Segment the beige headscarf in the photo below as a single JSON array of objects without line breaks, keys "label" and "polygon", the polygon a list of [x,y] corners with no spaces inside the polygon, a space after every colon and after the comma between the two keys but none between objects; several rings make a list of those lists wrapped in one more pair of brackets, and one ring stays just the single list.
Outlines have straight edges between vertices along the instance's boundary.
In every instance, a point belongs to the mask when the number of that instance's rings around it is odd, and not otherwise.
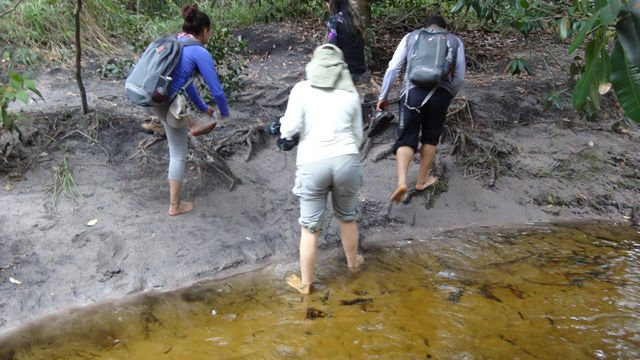
[{"label": "beige headscarf", "polygon": [[342,51],[334,45],[330,44],[324,44],[317,47],[314,51],[312,59],[306,66],[306,76],[312,86],[320,88],[345,90],[350,92],[355,91],[355,87],[352,81],[350,73],[344,59]]}]

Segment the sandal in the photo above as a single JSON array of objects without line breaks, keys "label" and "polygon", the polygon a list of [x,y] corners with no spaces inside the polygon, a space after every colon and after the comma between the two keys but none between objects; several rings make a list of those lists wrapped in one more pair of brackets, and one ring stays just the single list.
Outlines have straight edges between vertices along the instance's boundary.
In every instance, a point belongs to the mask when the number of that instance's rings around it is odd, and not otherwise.
[{"label": "sandal", "polygon": [[394,192],[392,194],[389,200],[392,202],[401,202],[405,194],[408,190],[407,185],[402,185],[404,186],[398,186]]},{"label": "sandal", "polygon": [[416,183],[415,189],[419,191],[422,191],[436,185],[438,181],[438,177],[436,176],[428,176],[424,183],[420,184]]}]

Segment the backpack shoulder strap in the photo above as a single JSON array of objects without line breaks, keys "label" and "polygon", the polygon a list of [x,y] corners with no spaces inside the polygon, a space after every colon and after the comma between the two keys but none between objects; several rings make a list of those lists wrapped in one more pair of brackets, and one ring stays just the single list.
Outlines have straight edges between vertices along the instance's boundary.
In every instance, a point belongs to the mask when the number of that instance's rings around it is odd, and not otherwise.
[{"label": "backpack shoulder strap", "polygon": [[[199,41],[195,39],[189,39],[185,41],[181,41],[176,37],[178,36],[172,36],[173,40],[180,46],[180,50],[181,50],[185,47],[192,46],[200,46],[204,48],[203,44]],[[177,94],[182,93],[184,93],[189,86],[194,82],[196,76],[194,75],[178,90]]]}]

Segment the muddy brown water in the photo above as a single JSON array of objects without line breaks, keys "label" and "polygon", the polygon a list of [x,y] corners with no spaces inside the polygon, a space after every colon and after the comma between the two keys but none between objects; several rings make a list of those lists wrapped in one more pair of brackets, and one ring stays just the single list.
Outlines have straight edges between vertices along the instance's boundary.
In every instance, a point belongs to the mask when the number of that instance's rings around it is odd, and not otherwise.
[{"label": "muddy brown water", "polygon": [[27,326],[0,339],[0,359],[281,359],[285,358],[452,359],[570,359],[597,358],[640,359],[640,234],[630,227],[611,223],[587,223],[532,226],[515,230],[456,232],[437,238],[423,239],[419,236],[395,242],[391,247],[367,246],[367,263],[362,272],[354,275],[347,271],[339,252],[331,252],[319,261],[315,294],[304,296],[293,293],[284,283],[284,276],[296,271],[296,264],[272,265],[259,271],[167,293],[142,295],[132,299],[68,311]]}]

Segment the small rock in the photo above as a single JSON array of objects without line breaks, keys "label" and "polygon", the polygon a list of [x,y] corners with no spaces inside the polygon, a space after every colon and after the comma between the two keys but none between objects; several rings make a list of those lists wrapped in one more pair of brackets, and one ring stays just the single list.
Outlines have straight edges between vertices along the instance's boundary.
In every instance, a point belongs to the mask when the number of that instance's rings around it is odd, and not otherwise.
[{"label": "small rock", "polygon": [[91,227],[96,225],[98,221],[98,219],[92,219],[94,220],[90,220],[86,225]]},{"label": "small rock", "polygon": [[18,285],[22,285],[22,281],[19,280],[12,277],[10,277],[9,280],[12,284]]}]

